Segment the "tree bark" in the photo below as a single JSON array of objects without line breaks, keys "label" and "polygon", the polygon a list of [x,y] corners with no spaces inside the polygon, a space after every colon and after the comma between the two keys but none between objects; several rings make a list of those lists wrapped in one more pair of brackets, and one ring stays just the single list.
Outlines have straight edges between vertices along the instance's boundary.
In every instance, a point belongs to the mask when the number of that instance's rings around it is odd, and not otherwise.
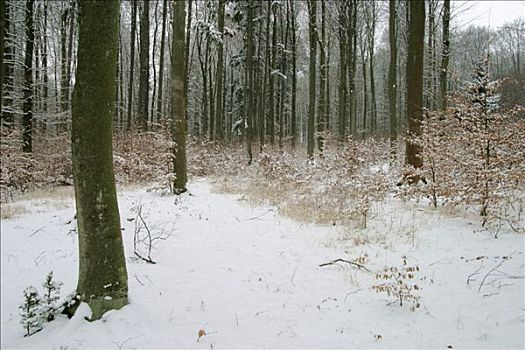
[{"label": "tree bark", "polygon": [[[423,75],[424,53],[425,13],[425,2],[421,1],[409,1],[409,18],[407,66],[407,104],[408,132],[410,137],[419,137],[421,134],[421,124],[423,117]],[[406,154],[405,163],[415,168],[422,167],[421,146],[408,138],[406,144]],[[418,178],[411,180],[417,182]]]},{"label": "tree bark", "polygon": [[446,111],[447,107],[447,96],[448,74],[448,68],[450,53],[450,40],[449,36],[450,16],[450,0],[445,0],[443,6],[443,31],[442,35],[443,47],[441,67],[440,74],[440,107],[442,111]]},{"label": "tree bark", "polygon": [[396,0],[389,0],[389,37],[390,57],[388,73],[388,87],[390,130],[390,150],[392,158],[395,158],[397,145],[397,32],[396,23],[397,19],[396,8]]},{"label": "tree bark", "polygon": [[79,252],[79,274],[76,294],[91,307],[92,313],[91,320],[99,320],[106,311],[120,308],[128,303],[127,295],[128,289],[126,264],[123,246],[112,159],[112,129],[114,94],[115,87],[114,80],[117,62],[119,2],[84,0],[80,2],[81,12],[78,51],[78,61],[72,107],[72,148],[73,170],[78,226]]},{"label": "tree bark", "polygon": [[320,70],[319,93],[318,115],[317,132],[317,142],[318,150],[321,156],[322,156],[324,149],[324,135],[326,121],[325,117],[326,91],[326,80],[327,78],[326,63],[326,9],[325,0],[321,0],[321,40],[319,41],[320,55]]},{"label": "tree bark", "polygon": [[132,123],[133,97],[134,72],[135,58],[135,42],[136,28],[137,6],[137,0],[132,0],[131,25],[130,53],[130,63],[128,93],[127,119],[127,130],[131,129]]},{"label": "tree bark", "polygon": [[179,194],[186,191],[187,176],[186,161],[186,105],[184,89],[185,80],[185,1],[177,1],[173,3],[173,27],[172,60],[171,64],[172,68],[172,77],[171,81],[172,87],[171,97],[172,101],[172,137],[174,142],[173,153],[173,166],[175,177],[172,187],[174,193]]},{"label": "tree bark", "polygon": [[316,12],[316,0],[308,0],[309,28],[309,92],[308,113],[307,136],[307,156],[309,160],[313,160],[315,143],[314,135],[315,125],[315,110],[316,88],[316,66],[317,44],[317,35]]},{"label": "tree bark", "polygon": [[[0,4],[0,115],[3,116],[2,112],[2,108],[4,96],[4,77],[5,71],[4,67],[5,43],[7,37],[6,34],[6,27],[5,29],[6,21],[6,8],[7,4],[6,1],[1,1]],[[0,120],[0,126],[2,125],[3,120]]]},{"label": "tree bark", "polygon": [[15,47],[11,41],[9,40],[12,35],[11,31],[12,3],[5,1],[3,3],[5,7],[5,18],[3,27],[5,32],[3,41],[4,43],[5,58],[1,68],[4,76],[2,95],[0,97],[4,111],[0,110],[2,117],[2,122],[0,123],[10,128],[12,128],[14,124],[14,115],[12,110],[13,102],[13,96],[12,96],[14,80],[14,69]]},{"label": "tree bark", "polygon": [[34,33],[34,20],[33,16],[34,10],[34,0],[26,0],[26,16],[25,20],[26,40],[24,67],[24,81],[23,96],[24,98],[22,108],[23,112],[22,125],[23,129],[22,140],[22,148],[23,152],[32,152],[33,119],[33,65]]},{"label": "tree bark", "polygon": [[138,113],[138,117],[139,127],[144,131],[148,130],[149,97],[149,46],[149,0],[145,0],[143,4],[142,14],[140,24],[140,48],[139,52],[140,60],[140,71]]},{"label": "tree bark", "polygon": [[218,15],[217,19],[220,38],[218,45],[217,74],[217,80],[216,113],[216,118],[215,116],[216,124],[215,128],[216,132],[216,139],[222,141],[224,138],[224,132],[223,128],[224,118],[223,108],[224,78],[225,73],[224,70],[224,38],[225,40],[224,31],[224,20],[225,0],[219,0],[218,5]]},{"label": "tree bark", "polygon": [[254,111],[253,104],[253,42],[253,5],[251,1],[247,1],[247,17],[246,54],[246,72],[245,91],[246,89],[245,98],[247,108],[246,112],[247,128],[246,143],[248,158],[248,165],[251,165],[253,157],[252,153],[253,115]]},{"label": "tree bark", "polygon": [[292,39],[291,37],[292,53],[292,80],[291,113],[291,131],[292,147],[295,147],[297,135],[297,115],[296,111],[297,79],[297,54],[296,35],[297,37],[296,28],[296,20],[295,11],[294,0],[290,0],[291,21]]}]

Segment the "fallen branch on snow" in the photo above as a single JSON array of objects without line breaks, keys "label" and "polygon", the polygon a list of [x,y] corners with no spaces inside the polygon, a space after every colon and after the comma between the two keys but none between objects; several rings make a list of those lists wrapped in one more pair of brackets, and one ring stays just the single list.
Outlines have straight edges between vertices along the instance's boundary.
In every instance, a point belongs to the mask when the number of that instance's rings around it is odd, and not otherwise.
[{"label": "fallen branch on snow", "polygon": [[320,264],[319,267],[325,267],[323,266],[333,265],[338,262],[342,262],[347,263],[354,266],[358,267],[359,269],[363,269],[368,272],[370,272],[370,270],[363,265],[355,262],[339,258],[339,259],[334,260],[326,263]]}]

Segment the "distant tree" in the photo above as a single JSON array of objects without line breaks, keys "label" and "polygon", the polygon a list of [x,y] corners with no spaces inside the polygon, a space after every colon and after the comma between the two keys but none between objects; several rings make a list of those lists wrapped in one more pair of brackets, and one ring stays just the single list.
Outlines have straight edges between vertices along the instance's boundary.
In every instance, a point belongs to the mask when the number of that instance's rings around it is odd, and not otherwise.
[{"label": "distant tree", "polygon": [[186,161],[186,104],[184,91],[185,77],[185,1],[175,1],[173,8],[173,28],[172,59],[171,63],[172,69],[171,85],[172,84],[171,106],[172,110],[172,136],[174,144],[173,149],[173,167],[175,177],[171,188],[176,195],[186,191],[187,176]]},{"label": "distant tree", "polygon": [[246,143],[248,158],[248,166],[252,163],[253,158],[252,149],[253,127],[254,110],[253,101],[253,57],[254,51],[253,28],[253,5],[250,0],[247,4],[246,31],[246,36],[245,45],[246,49],[245,64],[245,105],[247,106],[246,121],[247,128]]},{"label": "distant tree", "polygon": [[326,7],[325,0],[321,0],[321,40],[319,40],[320,56],[319,62],[320,64],[319,95],[318,114],[317,130],[318,134],[317,140],[317,144],[320,155],[322,155],[324,151],[324,146],[325,142],[323,133],[324,134],[326,127],[326,105],[328,102],[326,99],[326,92],[327,94],[326,86],[328,70],[327,67],[327,47],[326,26],[327,28],[326,19]]},{"label": "distant tree", "polygon": [[317,20],[316,9],[317,5],[315,0],[308,0],[309,30],[309,92],[308,113],[307,136],[307,155],[309,160],[313,160],[315,143],[314,135],[315,123],[315,111],[316,89],[316,67],[317,45]]},{"label": "distant tree", "polygon": [[149,0],[144,0],[143,4],[141,20],[140,21],[140,48],[139,52],[140,62],[139,98],[138,107],[138,119],[139,127],[143,130],[148,130],[149,98],[149,76],[150,62],[149,57],[150,41],[149,26],[150,28],[149,13]]},{"label": "distant tree", "polygon": [[397,17],[396,12],[396,4],[397,0],[389,0],[389,37],[390,57],[388,73],[388,95],[389,99],[390,141],[391,154],[395,158],[397,143],[397,40],[396,21]]},{"label": "distant tree", "polygon": [[[7,7],[6,1],[1,1],[0,4],[0,68],[0,117],[2,114],[3,97],[4,85],[4,73],[5,75],[4,62],[5,48],[6,30],[5,26],[6,22],[6,5]],[[0,126],[2,123],[2,119],[0,119]]]},{"label": "distant tree", "polygon": [[450,0],[445,0],[443,6],[442,43],[443,47],[442,52],[442,57],[440,73],[440,104],[441,110],[445,111],[447,108],[448,68],[450,53],[450,40],[449,36],[450,16]]},{"label": "distant tree", "polygon": [[[408,129],[410,136],[418,138],[421,134],[421,122],[423,119],[423,74],[424,49],[425,19],[425,2],[421,1],[409,1],[409,8],[408,44],[407,65],[407,107]],[[406,144],[406,156],[405,160],[406,164],[415,168],[419,168],[422,166],[421,147],[417,142],[413,142],[408,138]],[[417,182],[419,179],[416,177],[408,178],[409,182]]]},{"label": "distant tree", "polygon": [[80,5],[80,28],[78,48],[78,65],[72,107],[72,149],[73,171],[77,212],[79,248],[79,274],[76,294],[91,307],[92,313],[91,320],[97,320],[107,311],[120,308],[128,303],[127,295],[128,289],[126,264],[123,246],[112,159],[112,128],[115,87],[114,81],[117,61],[119,23],[119,2],[111,1],[81,0]]},{"label": "distant tree", "polygon": [[32,152],[33,144],[33,117],[34,113],[33,96],[33,54],[35,37],[34,30],[34,20],[33,16],[34,10],[34,0],[26,0],[26,16],[25,20],[26,34],[26,42],[24,66],[24,84],[23,117],[22,121],[23,131],[22,135],[23,139],[22,150],[25,152]]},{"label": "distant tree", "polygon": [[215,128],[216,132],[216,138],[219,140],[223,140],[224,136],[223,124],[224,120],[224,108],[223,104],[224,82],[224,74],[225,76],[224,67],[224,26],[225,0],[218,0],[218,11],[217,22],[220,39],[218,43],[217,73],[216,114],[216,119],[215,117],[216,124]]},{"label": "distant tree", "polygon": [[161,117],[163,113],[163,102],[164,72],[165,68],[164,64],[166,33],[166,29],[168,2],[167,0],[163,0],[162,21],[162,30],[160,48],[159,74],[157,101],[157,118]]},{"label": "distant tree", "polygon": [[292,64],[292,72],[291,111],[291,133],[292,147],[296,147],[295,146],[297,135],[297,116],[296,112],[297,90],[297,47],[296,42],[297,38],[296,27],[296,20],[295,7],[294,0],[290,0],[291,22],[291,35]]},{"label": "distant tree", "polygon": [[128,94],[127,117],[127,129],[130,130],[132,123],[133,99],[134,74],[135,56],[135,40],[136,28],[137,6],[137,0],[132,0],[131,25],[130,53],[130,60]]}]

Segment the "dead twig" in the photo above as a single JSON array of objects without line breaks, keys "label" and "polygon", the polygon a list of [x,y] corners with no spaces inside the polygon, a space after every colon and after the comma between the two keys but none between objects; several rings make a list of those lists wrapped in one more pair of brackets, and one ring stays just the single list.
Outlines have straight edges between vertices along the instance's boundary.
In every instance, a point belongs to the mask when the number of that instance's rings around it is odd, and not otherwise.
[{"label": "dead twig", "polygon": [[516,251],[515,251],[507,256],[504,256],[501,261],[486,274],[483,278],[479,286],[478,291],[479,293],[483,286],[485,282],[485,281],[489,275],[503,265],[503,263],[511,258],[511,257]]},{"label": "dead twig", "polygon": [[467,285],[468,287],[471,280],[471,276],[472,277],[478,274],[481,269],[482,269],[484,265],[484,261],[482,260],[481,259],[481,264],[479,268],[471,274],[468,276],[467,281]]},{"label": "dead twig", "polygon": [[42,231],[45,227],[45,226],[42,227],[34,231],[30,234],[29,233],[28,237],[32,237],[33,236],[37,233]]},{"label": "dead twig", "polygon": [[368,272],[370,272],[370,270],[363,265],[355,262],[339,258],[332,261],[325,263],[319,265],[319,267],[325,267],[323,266],[333,265],[337,263],[338,262],[342,262],[347,263],[351,265],[355,266]]}]

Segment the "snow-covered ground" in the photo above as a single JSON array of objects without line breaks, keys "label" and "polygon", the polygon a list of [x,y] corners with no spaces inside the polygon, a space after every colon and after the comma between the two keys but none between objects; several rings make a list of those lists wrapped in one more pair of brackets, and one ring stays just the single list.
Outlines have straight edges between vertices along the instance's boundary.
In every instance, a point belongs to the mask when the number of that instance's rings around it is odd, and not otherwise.
[{"label": "snow-covered ground", "polygon": [[[30,284],[40,288],[46,273],[52,270],[56,279],[63,282],[62,295],[73,292],[76,283],[78,259],[73,200],[52,197],[19,201],[2,207],[7,210],[16,206],[19,216],[1,221],[1,348],[77,349],[90,348],[123,349],[148,348],[448,348],[524,348],[524,273],[524,235],[500,234],[498,240],[480,230],[476,221],[412,204],[396,202],[377,209],[366,230],[301,224],[282,217],[271,207],[250,207],[242,197],[215,193],[209,181],[202,180],[189,185],[189,192],[179,198],[149,193],[142,189],[120,191],[119,201],[128,266],[130,304],[119,311],[107,313],[102,320],[89,323],[82,317],[90,312],[84,304],[71,321],[61,316],[29,338],[23,337],[18,308],[22,300],[22,290]],[[385,294],[377,294],[370,288],[378,283],[374,273],[386,266],[399,266],[404,255],[411,265],[417,265],[420,271],[417,277],[421,307],[413,313],[408,306],[401,307]],[[135,259],[133,253],[134,207],[142,203],[145,220],[156,234],[170,235],[166,240],[157,240],[152,255],[155,265]],[[339,258],[353,260],[367,253],[368,258],[361,261],[371,272],[343,263],[319,267],[323,263]],[[202,328],[207,334],[198,340],[198,333]]]}]

